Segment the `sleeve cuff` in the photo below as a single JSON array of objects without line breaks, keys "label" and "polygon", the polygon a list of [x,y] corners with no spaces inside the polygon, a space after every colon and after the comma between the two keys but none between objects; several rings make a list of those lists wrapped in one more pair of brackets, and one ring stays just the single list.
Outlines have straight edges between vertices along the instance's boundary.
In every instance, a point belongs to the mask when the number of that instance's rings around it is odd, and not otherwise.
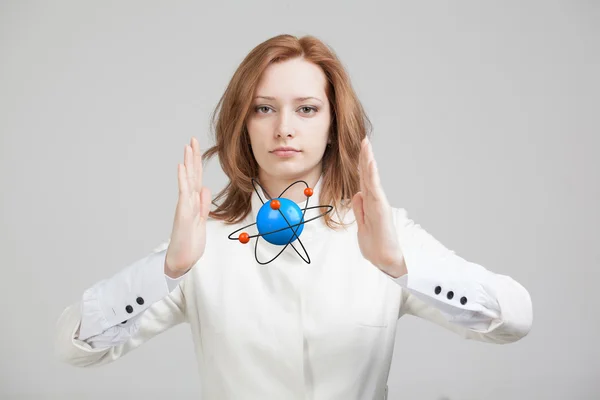
[{"label": "sleeve cuff", "polygon": [[164,268],[164,263],[166,255],[166,248],[153,253],[124,269],[109,279],[101,281],[84,292],[81,311],[82,319],[81,327],[78,339],[83,340],[99,334],[116,325],[123,323],[135,317],[156,302],[167,296],[177,285],[165,279]]},{"label": "sleeve cuff", "polygon": [[185,274],[177,278],[172,278],[165,274],[164,276],[165,278],[169,293],[173,291],[179,284],[184,278],[184,277],[188,275],[191,269],[191,267]]},{"label": "sleeve cuff", "polygon": [[458,261],[451,258],[437,260],[433,259],[421,264],[417,267],[407,261],[408,274],[396,278],[390,277],[395,282],[420,298],[435,306],[449,315],[458,315],[466,312],[481,313],[493,318],[498,316],[499,307],[494,293],[486,275],[478,270],[478,265],[459,259],[465,263],[472,265],[472,268],[465,268],[461,265],[453,265]]},{"label": "sleeve cuff", "polygon": [[464,259],[448,249],[408,218],[404,209],[396,210],[396,227],[398,231],[400,243],[408,273],[396,278],[388,275],[392,280],[423,301],[441,311],[450,321],[471,323],[475,326],[481,327],[500,317],[500,308],[497,298],[497,293],[494,274],[477,264]]}]

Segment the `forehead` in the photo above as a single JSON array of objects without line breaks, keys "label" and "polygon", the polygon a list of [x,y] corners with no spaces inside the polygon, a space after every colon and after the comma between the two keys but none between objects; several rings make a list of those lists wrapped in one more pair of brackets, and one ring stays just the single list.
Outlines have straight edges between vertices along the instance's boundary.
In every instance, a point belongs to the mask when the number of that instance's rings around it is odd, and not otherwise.
[{"label": "forehead", "polygon": [[296,97],[309,96],[318,96],[324,100],[326,96],[325,90],[327,81],[324,73],[320,67],[315,64],[300,58],[274,63],[268,66],[263,73],[257,86],[257,91],[256,95],[271,96],[283,99],[291,99]]}]

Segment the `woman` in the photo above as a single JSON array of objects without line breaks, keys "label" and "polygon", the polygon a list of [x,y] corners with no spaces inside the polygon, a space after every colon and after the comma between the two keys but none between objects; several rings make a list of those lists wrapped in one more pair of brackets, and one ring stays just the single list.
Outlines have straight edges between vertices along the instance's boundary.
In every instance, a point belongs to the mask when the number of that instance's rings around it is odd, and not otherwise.
[{"label": "woman", "polygon": [[[368,121],[339,60],[327,46],[315,38],[283,35],[269,39],[252,50],[236,71],[217,108],[215,116],[216,145],[204,153],[205,160],[216,154],[230,182],[215,200],[216,209],[210,212],[211,194],[202,182],[202,158],[197,139],[185,146],[184,165],[178,165],[179,196],[170,240],[146,257],[86,290],[81,301],[66,308],[59,319],[55,346],[60,358],[76,366],[93,366],[112,362],[156,335],[182,322],[190,323],[202,382],[202,393],[205,399],[385,399],[397,319],[406,313],[422,317],[470,339],[496,343],[511,343],[525,336],[532,326],[532,306],[528,291],[510,277],[495,274],[454,254],[407,217],[405,209],[391,208],[382,189],[368,136]],[[244,244],[234,240],[242,228],[254,222],[264,199],[275,197],[297,180],[305,181],[313,195],[301,184],[292,185],[283,195],[303,208],[309,195],[309,205],[332,205],[334,211],[305,225],[294,246],[302,242],[311,263],[307,263],[290,245],[276,258],[282,247],[265,241]],[[322,213],[324,209],[307,210],[305,221]],[[254,192],[253,177],[260,185]]]}]

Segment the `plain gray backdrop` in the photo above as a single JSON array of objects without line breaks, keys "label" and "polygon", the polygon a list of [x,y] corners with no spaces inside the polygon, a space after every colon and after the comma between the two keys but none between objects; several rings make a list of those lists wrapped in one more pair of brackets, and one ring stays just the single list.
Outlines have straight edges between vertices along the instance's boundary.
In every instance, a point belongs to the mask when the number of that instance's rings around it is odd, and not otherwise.
[{"label": "plain gray backdrop", "polygon": [[[385,190],[393,206],[406,208],[409,216],[457,254],[522,282],[533,298],[534,318],[532,333],[513,345],[493,345],[464,340],[426,321],[411,317],[400,319],[390,380],[390,399],[600,399],[599,244],[600,163],[598,156],[600,81],[600,3],[594,1],[330,2],[265,0],[240,2],[76,1],[2,1],[0,8],[0,186],[2,190],[1,257],[0,399],[32,399],[199,398],[200,385],[188,326],[180,324],[115,363],[96,369],[75,369],[54,359],[52,341],[55,323],[63,308],[79,299],[85,289],[142,257],[169,235],[177,197],[177,163],[182,162],[184,146],[194,134],[205,150],[212,142],[208,118],[240,61],[257,44],[278,33],[313,34],[333,47],[350,73],[354,85],[374,125],[373,145]],[[227,182],[215,159],[206,169],[205,182],[215,194]]]}]

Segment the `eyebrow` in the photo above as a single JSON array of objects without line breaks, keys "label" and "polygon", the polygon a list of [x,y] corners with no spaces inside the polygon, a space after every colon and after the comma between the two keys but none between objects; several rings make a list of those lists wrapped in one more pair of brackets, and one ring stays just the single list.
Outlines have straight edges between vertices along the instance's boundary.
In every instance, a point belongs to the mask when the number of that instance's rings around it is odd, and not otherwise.
[{"label": "eyebrow", "polygon": [[[316,97],[310,96],[306,96],[308,97],[298,97],[293,100],[298,101],[305,101],[311,99],[313,99],[323,103],[323,101]],[[256,96],[255,99],[261,98],[263,99],[272,100],[276,100],[276,98],[271,96]]]}]

